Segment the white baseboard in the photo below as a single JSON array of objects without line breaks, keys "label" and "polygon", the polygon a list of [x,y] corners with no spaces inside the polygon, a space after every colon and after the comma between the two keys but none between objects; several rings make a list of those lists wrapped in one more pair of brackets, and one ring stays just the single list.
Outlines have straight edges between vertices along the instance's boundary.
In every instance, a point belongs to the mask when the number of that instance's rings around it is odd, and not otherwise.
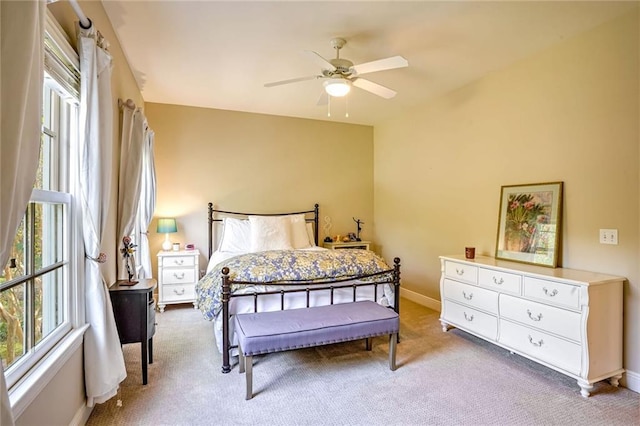
[{"label": "white baseboard", "polygon": [[627,370],[623,376],[622,385],[635,392],[640,393],[640,374],[629,370]]},{"label": "white baseboard", "polygon": [[86,402],[78,409],[71,422],[70,421],[70,426],[81,426],[86,424],[93,410],[93,407],[87,407]]},{"label": "white baseboard", "polygon": [[404,288],[400,288],[400,296],[406,298],[414,302],[434,310],[440,312],[441,310],[441,303],[439,300],[431,298]]}]

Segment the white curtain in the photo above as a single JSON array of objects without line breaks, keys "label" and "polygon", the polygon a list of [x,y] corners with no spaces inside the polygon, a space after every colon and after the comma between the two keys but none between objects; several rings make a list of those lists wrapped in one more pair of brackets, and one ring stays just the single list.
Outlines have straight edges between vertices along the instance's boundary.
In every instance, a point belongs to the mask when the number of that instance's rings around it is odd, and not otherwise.
[{"label": "white curtain", "polygon": [[[118,239],[120,245],[123,236],[129,236],[133,233],[140,203],[141,186],[143,163],[143,155],[144,137],[147,126],[146,119],[142,113],[130,99],[123,104],[120,166],[118,200]],[[128,274],[124,257],[120,256],[118,266],[118,279],[128,279]],[[135,241],[139,246],[139,241]],[[130,271],[135,274],[135,270]]]},{"label": "white curtain", "polygon": [[143,148],[143,159],[141,188],[139,212],[138,216],[139,222],[137,228],[138,230],[137,241],[139,241],[139,255],[138,257],[141,268],[139,278],[152,278],[153,275],[151,261],[151,256],[148,237],[148,228],[152,219],[155,208],[156,200],[156,179],[153,150],[154,142],[154,132],[147,127]]},{"label": "white curtain", "polygon": [[[30,197],[36,176],[40,147],[44,49],[44,29],[46,4],[44,0],[11,2],[4,1],[0,2],[0,116],[0,201],[0,267],[4,266],[8,260],[18,226],[23,216]],[[0,425],[14,425],[4,374],[0,366]]]},{"label": "white curtain", "polygon": [[83,218],[83,236],[86,259],[85,264],[85,311],[86,321],[90,326],[85,335],[84,354],[85,387],[88,407],[103,402],[116,395],[119,384],[126,378],[126,371],[107,286],[102,276],[99,263],[104,261],[104,255],[101,251],[101,243],[107,217],[111,177],[113,137],[112,133],[113,113],[113,103],[111,91],[111,55],[104,49],[106,43],[92,25],[88,30],[78,27],[78,43],[81,77],[80,128],[79,160],[80,182],[79,202]]}]

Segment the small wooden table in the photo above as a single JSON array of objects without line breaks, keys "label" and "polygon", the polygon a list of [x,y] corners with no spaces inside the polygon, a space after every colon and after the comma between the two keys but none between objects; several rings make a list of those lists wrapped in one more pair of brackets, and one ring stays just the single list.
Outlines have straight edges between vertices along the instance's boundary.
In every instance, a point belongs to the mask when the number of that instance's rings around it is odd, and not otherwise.
[{"label": "small wooden table", "polygon": [[157,287],[156,279],[141,279],[136,285],[124,285],[125,281],[118,281],[109,289],[115,320],[121,344],[134,343],[141,343],[142,373],[143,385],[147,385],[147,365],[153,363],[153,336],[155,332],[155,301],[153,297],[153,290]]}]

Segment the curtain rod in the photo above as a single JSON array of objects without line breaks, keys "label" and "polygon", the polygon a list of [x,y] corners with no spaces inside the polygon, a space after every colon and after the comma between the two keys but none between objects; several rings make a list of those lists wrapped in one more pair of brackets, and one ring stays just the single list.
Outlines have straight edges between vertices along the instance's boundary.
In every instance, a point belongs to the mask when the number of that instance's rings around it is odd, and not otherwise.
[{"label": "curtain rod", "polygon": [[78,16],[81,28],[88,29],[92,26],[92,21],[88,18],[87,17],[82,10],[77,0],[69,0],[69,2],[77,16]]}]

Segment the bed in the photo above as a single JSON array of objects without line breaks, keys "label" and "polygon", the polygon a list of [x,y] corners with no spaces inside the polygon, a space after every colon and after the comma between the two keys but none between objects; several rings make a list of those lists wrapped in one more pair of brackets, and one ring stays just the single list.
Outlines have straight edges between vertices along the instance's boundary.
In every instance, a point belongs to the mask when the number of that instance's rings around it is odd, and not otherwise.
[{"label": "bed", "polygon": [[208,208],[208,250],[209,258],[206,273],[196,284],[196,303],[205,318],[213,322],[216,344],[223,357],[222,373],[231,371],[230,359],[237,354],[237,340],[232,319],[234,314],[292,309],[367,300],[371,300],[399,311],[400,259],[395,257],[393,266],[389,266],[382,258],[371,251],[355,249],[329,250],[318,246],[318,230],[319,204],[308,210],[280,213],[247,213],[215,209],[210,202]]}]

